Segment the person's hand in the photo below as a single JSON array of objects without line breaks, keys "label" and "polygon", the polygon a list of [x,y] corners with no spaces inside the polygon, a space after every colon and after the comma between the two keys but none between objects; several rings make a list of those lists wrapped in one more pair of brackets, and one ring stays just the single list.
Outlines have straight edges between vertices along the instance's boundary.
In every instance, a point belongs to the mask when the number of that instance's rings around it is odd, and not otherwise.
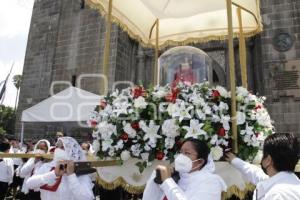
[{"label": "person's hand", "polygon": [[72,161],[68,161],[67,163],[66,174],[69,175],[73,174],[74,172],[74,162]]},{"label": "person's hand", "polygon": [[156,169],[159,169],[161,174],[161,179],[163,183],[166,179],[171,177],[171,168],[167,166],[162,165],[158,165]]},{"label": "person's hand", "polygon": [[229,162],[231,162],[235,157],[236,159],[236,154],[235,156],[232,152],[229,152],[225,153],[225,160]]},{"label": "person's hand", "polygon": [[[58,177],[63,175],[66,171],[65,166],[67,163],[67,161],[59,161],[56,166],[55,169],[55,175]],[[62,164],[63,167],[61,167]]]}]

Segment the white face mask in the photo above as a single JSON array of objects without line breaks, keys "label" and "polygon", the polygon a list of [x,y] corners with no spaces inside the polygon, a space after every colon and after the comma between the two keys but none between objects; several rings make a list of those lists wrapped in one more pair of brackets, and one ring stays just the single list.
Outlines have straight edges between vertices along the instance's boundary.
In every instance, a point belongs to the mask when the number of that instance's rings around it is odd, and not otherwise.
[{"label": "white face mask", "polygon": [[64,160],[68,160],[68,156],[65,150],[59,149],[61,148],[56,148],[54,152],[54,157],[53,159],[57,161]]},{"label": "white face mask", "polygon": [[39,154],[43,154],[47,153],[43,150],[41,149],[38,149],[34,150],[34,153]]},{"label": "white face mask", "polygon": [[195,162],[202,159],[199,159],[192,161],[190,158],[183,154],[180,154],[176,157],[175,162],[175,170],[182,173],[189,173],[193,168],[192,169],[193,162]]}]

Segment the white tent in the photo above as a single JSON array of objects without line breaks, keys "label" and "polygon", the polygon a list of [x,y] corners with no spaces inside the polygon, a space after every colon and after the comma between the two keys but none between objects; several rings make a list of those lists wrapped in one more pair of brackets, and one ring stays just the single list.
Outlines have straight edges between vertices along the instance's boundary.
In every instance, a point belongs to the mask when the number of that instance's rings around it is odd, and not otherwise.
[{"label": "white tent", "polygon": [[22,112],[21,120],[22,124],[21,137],[21,141],[23,140],[24,122],[64,122],[87,121],[91,113],[99,102],[100,96],[78,88],[74,87],[70,87],[54,95],[27,109]]}]

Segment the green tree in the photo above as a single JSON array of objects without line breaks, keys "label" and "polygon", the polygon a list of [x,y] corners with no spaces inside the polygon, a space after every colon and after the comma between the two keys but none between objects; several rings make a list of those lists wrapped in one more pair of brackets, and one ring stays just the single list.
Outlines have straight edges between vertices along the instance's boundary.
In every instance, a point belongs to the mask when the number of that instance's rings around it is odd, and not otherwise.
[{"label": "green tree", "polygon": [[14,134],[15,128],[15,119],[16,117],[15,112],[13,108],[8,106],[0,105],[0,132],[10,134]]},{"label": "green tree", "polygon": [[18,98],[19,94],[19,91],[21,84],[22,75],[14,75],[13,78],[13,82],[17,90],[17,92],[15,102],[15,106],[14,108],[16,112]]}]

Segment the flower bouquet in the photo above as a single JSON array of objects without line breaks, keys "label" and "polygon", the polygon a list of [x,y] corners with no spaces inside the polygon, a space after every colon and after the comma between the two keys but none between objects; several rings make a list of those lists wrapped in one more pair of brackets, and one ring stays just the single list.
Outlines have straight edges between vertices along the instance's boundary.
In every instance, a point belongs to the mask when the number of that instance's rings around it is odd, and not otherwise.
[{"label": "flower bouquet", "polygon": [[[124,89],[122,91],[116,90],[108,95],[101,98],[100,103],[92,114],[88,123],[94,130],[93,135],[94,139],[93,146],[99,157],[104,158],[108,157],[125,161],[132,157],[142,160],[136,164],[142,172],[144,168],[150,165],[153,160],[169,160],[172,162],[184,139],[190,137],[196,138],[206,141],[211,150],[211,153],[214,160],[221,160],[226,149],[231,147],[231,95],[226,89],[220,86],[213,86],[208,83],[189,85],[180,83],[175,86],[167,85],[163,87],[158,86],[147,89],[140,86]],[[252,160],[255,156],[261,143],[267,135],[273,133],[273,126],[269,114],[263,104],[266,99],[252,94],[244,88],[238,86],[236,91],[237,101],[237,118],[239,151],[238,156],[246,160]]]}]

